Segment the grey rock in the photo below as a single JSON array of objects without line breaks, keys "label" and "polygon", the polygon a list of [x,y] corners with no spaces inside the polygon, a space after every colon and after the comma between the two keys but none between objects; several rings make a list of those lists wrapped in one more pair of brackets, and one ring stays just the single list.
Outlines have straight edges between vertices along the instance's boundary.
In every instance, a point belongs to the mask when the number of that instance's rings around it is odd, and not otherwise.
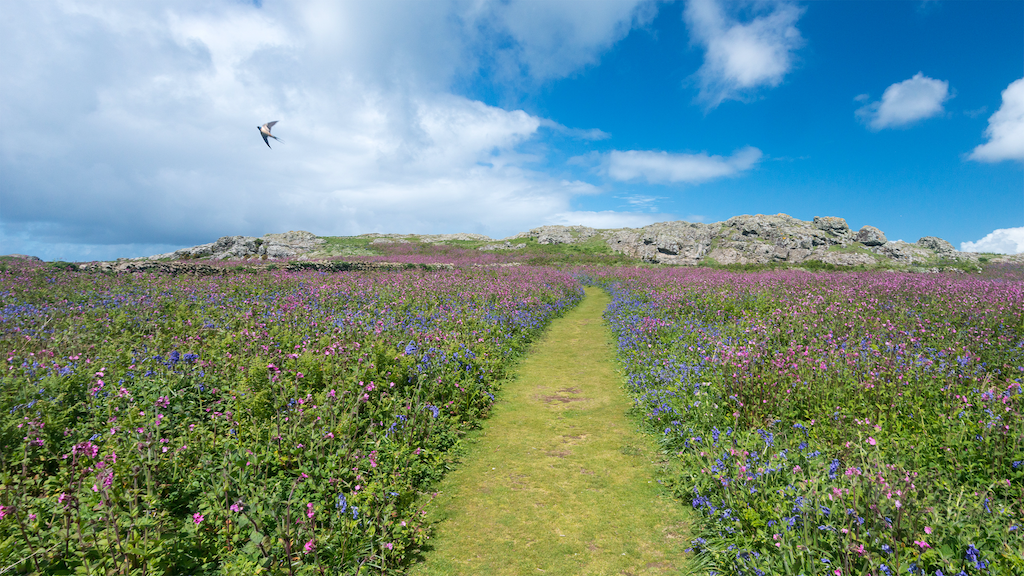
[{"label": "grey rock", "polygon": [[844,218],[827,216],[823,217],[815,216],[813,219],[813,226],[818,229],[836,235],[847,235],[851,232]]},{"label": "grey rock", "polygon": [[826,252],[819,257],[822,262],[838,266],[859,266],[857,265],[870,266],[875,264],[879,261],[871,254],[861,253],[837,252]]},{"label": "grey rock", "polygon": [[873,226],[865,225],[858,232],[856,236],[856,241],[868,246],[880,246],[885,244],[887,240],[883,232],[879,229]]},{"label": "grey rock", "polygon": [[508,239],[533,238],[540,244],[572,244],[582,242],[596,235],[598,231],[593,228],[581,226],[548,225],[532,229],[527,232],[518,234]]},{"label": "grey rock", "polygon": [[6,257],[14,258],[22,260],[38,262],[43,261],[38,257],[29,255],[17,254],[7,254]]},{"label": "grey rock", "polygon": [[290,231],[285,233],[267,234],[260,238],[248,236],[224,236],[213,242],[179,250],[172,253],[149,257],[148,260],[160,260],[168,257],[174,259],[242,260],[253,258],[266,259],[280,259],[296,257],[315,250],[326,242],[309,232],[303,231]]},{"label": "grey rock", "polygon": [[952,253],[956,251],[952,244],[940,238],[932,236],[927,236],[919,239],[916,244],[924,248],[933,250],[937,253]]},{"label": "grey rock", "polygon": [[928,259],[932,254],[926,249],[918,245],[910,244],[900,241],[888,242],[874,249],[875,252],[899,263],[908,264],[920,263]]},{"label": "grey rock", "polygon": [[625,229],[608,232],[605,236],[606,242],[612,250],[643,261],[670,264],[696,265],[706,256],[710,249],[716,231],[721,226],[681,221],[654,224],[638,229]]},{"label": "grey rock", "polygon": [[489,244],[479,247],[478,250],[483,251],[519,250],[526,247],[526,243],[519,243],[514,245],[509,241],[506,242]]}]

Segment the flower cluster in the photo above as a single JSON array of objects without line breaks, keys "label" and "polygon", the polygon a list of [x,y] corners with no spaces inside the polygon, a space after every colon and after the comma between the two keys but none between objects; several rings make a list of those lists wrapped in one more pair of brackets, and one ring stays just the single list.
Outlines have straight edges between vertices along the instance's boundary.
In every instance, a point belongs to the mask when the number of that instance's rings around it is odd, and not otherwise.
[{"label": "flower cluster", "polygon": [[693,548],[717,573],[900,574],[1014,573],[1023,562],[1024,470],[1014,464],[1024,457],[1024,419],[1021,414],[1024,373],[1024,283],[1019,279],[964,278],[951,275],[877,274],[815,274],[793,271],[742,274],[715,270],[585,269],[582,278],[610,289],[614,300],[606,314],[618,336],[619,351],[637,407],[681,472],[669,480],[677,495],[702,514]]},{"label": "flower cluster", "polygon": [[0,275],[0,344],[5,350],[2,378],[4,421],[0,431],[4,484],[0,491],[0,560],[22,572],[133,573],[158,569],[169,573],[194,573],[201,564],[229,573],[286,573],[355,572],[363,565],[398,570],[404,557],[428,537],[419,494],[442,475],[463,431],[485,416],[510,365],[549,321],[582,299],[583,288],[570,273],[521,265],[514,268],[343,272],[230,271],[203,277],[138,274],[108,275],[28,269]]}]

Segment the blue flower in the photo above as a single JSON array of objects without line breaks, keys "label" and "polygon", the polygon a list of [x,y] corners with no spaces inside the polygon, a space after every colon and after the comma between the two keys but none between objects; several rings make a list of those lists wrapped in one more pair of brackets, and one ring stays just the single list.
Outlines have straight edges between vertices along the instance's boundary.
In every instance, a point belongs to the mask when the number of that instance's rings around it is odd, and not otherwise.
[{"label": "blue flower", "polygon": [[972,543],[968,548],[965,554],[965,559],[975,564],[975,567],[979,570],[987,569],[988,562],[980,558],[982,552],[976,548]]}]

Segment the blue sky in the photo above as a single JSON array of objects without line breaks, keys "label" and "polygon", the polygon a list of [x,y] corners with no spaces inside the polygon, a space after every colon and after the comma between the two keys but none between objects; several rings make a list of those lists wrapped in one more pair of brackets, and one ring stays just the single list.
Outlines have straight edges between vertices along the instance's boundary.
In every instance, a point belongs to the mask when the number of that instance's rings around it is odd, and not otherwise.
[{"label": "blue sky", "polygon": [[[757,2],[607,2],[439,1],[429,2],[237,2],[110,3],[68,1],[15,4],[0,26],[5,88],[0,93],[0,253],[30,253],[49,259],[89,260],[149,255],[237,234],[255,235],[301,228],[319,234],[478,232],[498,238],[544,224],[584,224],[601,227],[639,226],[664,220],[719,221],[740,214],[784,212],[800,219],[842,215],[854,229],[869,223],[893,240],[938,235],[965,249],[1024,253],[1024,3],[1011,1]],[[266,147],[254,127],[271,119],[282,142]]]}]

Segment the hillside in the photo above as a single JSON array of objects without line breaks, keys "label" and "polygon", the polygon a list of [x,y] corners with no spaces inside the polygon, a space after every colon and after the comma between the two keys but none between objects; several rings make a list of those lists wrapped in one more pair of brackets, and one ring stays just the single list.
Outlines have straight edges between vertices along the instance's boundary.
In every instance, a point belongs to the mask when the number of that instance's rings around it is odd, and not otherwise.
[{"label": "hillside", "polygon": [[598,229],[582,226],[543,226],[499,240],[476,234],[439,234],[431,235],[374,233],[347,237],[321,237],[302,231],[266,235],[262,237],[224,236],[218,241],[138,260],[273,260],[360,259],[394,255],[443,255],[444,247],[506,255],[502,260],[527,261],[560,255],[564,259],[601,257],[611,262],[637,262],[674,265],[796,265],[806,267],[890,267],[901,268],[968,267],[987,262],[1023,262],[1021,255],[1007,256],[960,252],[944,239],[928,235],[912,243],[888,240],[883,231],[869,225],[853,232],[842,217],[817,217],[807,222],[785,215],[742,215],[717,223],[663,222],[640,228]]}]

